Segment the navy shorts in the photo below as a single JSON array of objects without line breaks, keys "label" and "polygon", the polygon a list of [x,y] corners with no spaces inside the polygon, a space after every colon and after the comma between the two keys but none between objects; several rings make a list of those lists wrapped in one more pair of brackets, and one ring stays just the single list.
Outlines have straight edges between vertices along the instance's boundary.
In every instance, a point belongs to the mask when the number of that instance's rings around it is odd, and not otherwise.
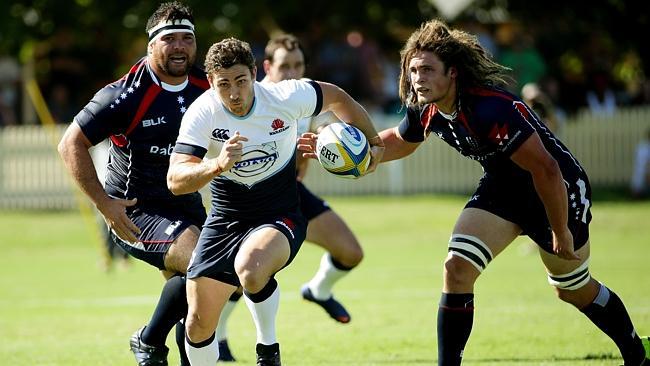
[{"label": "navy shorts", "polygon": [[[533,186],[532,180],[524,181],[517,179],[498,178],[492,175],[486,174],[480,180],[478,188],[464,208],[468,207],[483,209],[518,225],[523,230],[522,235],[527,235],[541,248],[547,252],[553,254],[552,241],[552,232],[544,206]],[[589,224],[591,220],[591,188],[585,175],[579,178],[565,180],[568,198],[568,227],[574,237],[574,250],[581,248],[589,240]]]},{"label": "navy shorts", "polygon": [[122,240],[111,229],[111,239],[125,251],[132,256],[165,271],[164,259],[167,252],[172,244],[184,230],[193,225],[200,229],[206,219],[206,211],[200,200],[174,205],[166,204],[138,204],[131,209],[127,210],[127,214],[134,224],[140,228],[139,242],[133,243]]},{"label": "navy shorts", "polygon": [[272,227],[277,229],[287,237],[290,247],[290,256],[284,267],[290,264],[297,254],[306,235],[306,221],[300,213],[296,212],[281,216],[277,216],[251,221],[246,221],[223,217],[212,211],[202,231],[188,268],[187,278],[207,277],[236,286],[240,286],[240,282],[234,268],[235,258],[243,241],[255,231],[265,227]]},{"label": "navy shorts", "polygon": [[298,192],[300,203],[300,209],[304,217],[309,221],[323,213],[331,209],[329,205],[325,201],[308,190],[302,182],[297,182]]}]

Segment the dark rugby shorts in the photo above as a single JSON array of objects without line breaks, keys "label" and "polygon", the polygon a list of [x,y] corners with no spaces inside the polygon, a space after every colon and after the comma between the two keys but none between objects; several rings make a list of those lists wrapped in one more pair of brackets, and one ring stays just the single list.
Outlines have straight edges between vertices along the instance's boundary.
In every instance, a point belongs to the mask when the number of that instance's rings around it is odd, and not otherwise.
[{"label": "dark rugby shorts", "polygon": [[[553,254],[552,239],[552,232],[544,206],[533,186],[532,180],[525,181],[503,178],[499,179],[493,175],[485,174],[480,180],[478,188],[467,203],[465,208],[477,208],[485,210],[516,224],[522,229],[522,235],[527,235],[541,248],[547,252]],[[589,224],[591,220],[590,206],[591,202],[591,191],[587,178],[583,177],[581,185],[574,182],[568,182],[567,191],[568,199],[568,227],[574,237],[574,251],[585,245],[589,238]]]},{"label": "dark rugby shorts", "polygon": [[136,205],[134,209],[127,210],[127,214],[134,224],[140,228],[139,242],[133,243],[122,240],[111,230],[111,239],[131,256],[154,266],[161,270],[165,270],[164,258],[172,243],[189,227],[193,225],[200,229],[205,221],[206,213],[201,201],[182,205],[167,205],[163,207],[159,205]]},{"label": "dark rugby shorts", "polygon": [[236,286],[240,286],[240,282],[234,268],[234,261],[241,245],[253,232],[265,227],[272,227],[280,231],[287,237],[290,247],[289,259],[283,268],[290,264],[297,254],[306,235],[306,221],[300,213],[295,212],[281,216],[276,216],[257,220],[245,221],[227,218],[211,212],[202,231],[188,268],[187,278],[207,277]]},{"label": "dark rugby shorts", "polygon": [[307,221],[309,221],[323,213],[331,209],[327,203],[322,199],[307,189],[303,183],[297,181],[298,192],[300,203],[300,208],[303,215]]}]

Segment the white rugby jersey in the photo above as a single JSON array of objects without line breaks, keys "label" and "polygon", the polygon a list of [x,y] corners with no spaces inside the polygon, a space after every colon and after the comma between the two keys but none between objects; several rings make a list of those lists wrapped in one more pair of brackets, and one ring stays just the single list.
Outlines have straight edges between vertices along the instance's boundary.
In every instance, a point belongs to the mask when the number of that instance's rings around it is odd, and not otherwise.
[{"label": "white rugby jersey", "polygon": [[200,158],[218,156],[225,142],[237,131],[249,140],[243,143],[243,156],[230,170],[224,172],[210,183],[213,209],[220,215],[249,219],[285,213],[296,208],[298,204],[296,184],[295,161],[297,126],[298,120],[319,114],[322,106],[322,92],[317,82],[301,80],[288,80],[277,83],[254,83],[255,98],[251,110],[246,116],[240,117],[229,112],[222,104],[216,91],[211,89],[199,97],[189,108],[183,118],[174,152],[194,155]]}]

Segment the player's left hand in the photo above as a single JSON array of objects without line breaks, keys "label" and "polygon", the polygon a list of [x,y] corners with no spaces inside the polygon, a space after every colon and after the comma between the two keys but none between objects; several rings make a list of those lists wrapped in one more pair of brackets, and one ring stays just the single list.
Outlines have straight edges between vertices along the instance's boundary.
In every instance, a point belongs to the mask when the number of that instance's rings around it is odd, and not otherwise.
[{"label": "player's left hand", "polygon": [[574,247],[573,236],[569,230],[566,228],[559,232],[553,231],[553,250],[556,256],[563,259],[570,260],[580,260],[580,258],[574,251]]},{"label": "player's left hand", "polygon": [[311,132],[306,132],[301,135],[297,140],[297,146],[298,150],[302,151],[302,156],[306,158],[310,158],[317,159],[316,148],[316,143],[319,135]]},{"label": "player's left hand", "polygon": [[377,167],[382,160],[385,151],[385,147],[382,142],[382,144],[380,145],[371,145],[370,148],[371,159],[368,167],[364,175],[366,175],[376,170]]}]

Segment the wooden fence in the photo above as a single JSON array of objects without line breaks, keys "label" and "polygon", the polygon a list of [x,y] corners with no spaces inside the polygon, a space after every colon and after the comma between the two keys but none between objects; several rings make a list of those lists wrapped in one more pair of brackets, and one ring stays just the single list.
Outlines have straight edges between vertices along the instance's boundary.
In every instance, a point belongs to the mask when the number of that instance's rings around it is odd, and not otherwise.
[{"label": "wooden fence", "polygon": [[[46,128],[39,126],[8,126],[0,129],[0,209],[70,209],[76,207],[79,195],[63,167],[56,150],[56,145],[65,127]],[[473,190],[482,172],[477,163],[464,158],[434,136],[427,141],[411,156],[402,160],[383,164],[376,173],[358,180],[347,180],[328,174],[314,161],[305,182],[311,190],[320,195],[343,195],[386,194],[395,195],[421,193],[468,193]],[[593,186],[605,188],[622,187],[629,185],[632,172],[635,147],[650,127],[650,107],[620,110],[614,117],[598,118],[588,115],[583,115],[567,122],[559,136],[580,161],[587,171]],[[377,116],[376,123],[384,128],[398,123],[396,117]]]}]

